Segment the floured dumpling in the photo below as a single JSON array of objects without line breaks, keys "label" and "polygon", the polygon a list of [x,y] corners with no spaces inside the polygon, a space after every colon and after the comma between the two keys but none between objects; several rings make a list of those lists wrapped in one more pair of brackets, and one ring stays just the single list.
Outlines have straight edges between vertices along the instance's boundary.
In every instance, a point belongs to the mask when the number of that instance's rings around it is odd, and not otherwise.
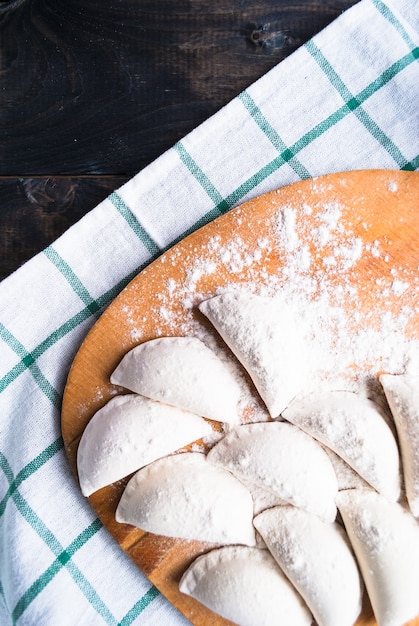
[{"label": "floured dumpling", "polygon": [[205,456],[199,453],[184,453],[160,459],[138,471],[129,482],[122,496],[116,512],[116,521],[130,523],[146,531],[165,536],[227,544],[236,543],[255,546],[255,531],[252,523],[253,515],[253,505],[250,493],[231,473],[208,463]]},{"label": "floured dumpling", "polygon": [[218,466],[225,467],[238,477],[256,484],[274,493],[282,500],[318,515],[326,521],[334,521],[336,514],[335,498],[337,491],[337,480],[331,463],[327,455],[317,442],[295,426],[282,422],[267,422],[240,426],[230,432],[208,452],[208,460]]},{"label": "floured dumpling", "polygon": [[371,489],[357,490],[340,491],[337,498],[337,503],[361,569],[373,610],[379,626],[401,626],[419,614],[419,526],[413,516],[397,503],[391,502]]},{"label": "floured dumpling", "polygon": [[280,505],[287,504],[281,498],[271,491],[262,487],[258,484],[248,481],[241,477],[240,480],[247,488],[252,496],[254,515],[256,515],[265,509]]},{"label": "floured dumpling", "polygon": [[378,405],[365,397],[348,391],[328,391],[326,392],[313,393],[301,398],[297,398],[283,411],[282,416],[337,453],[373,487],[391,500],[396,501],[400,495],[400,473],[399,454],[396,441]]},{"label": "floured dumpling", "polygon": [[338,490],[357,488],[364,488],[369,486],[367,482],[349,465],[337,454],[332,450],[326,446],[322,445],[322,447],[327,454],[332,464],[336,475],[338,486]]},{"label": "floured dumpling", "polygon": [[399,439],[405,483],[406,495],[411,511],[415,517],[419,517],[419,378],[408,375],[386,375],[380,375],[380,381],[382,385],[394,419]]},{"label": "floured dumpling", "polygon": [[319,626],[352,626],[361,612],[362,604],[362,586],[356,562],[344,533],[338,524],[324,522],[316,516],[291,506],[279,506],[265,511],[254,519],[254,525],[261,535],[270,551],[286,575],[294,585],[306,602]]},{"label": "floured dumpling", "polygon": [[304,386],[306,378],[306,362],[304,346],[293,315],[282,300],[254,295],[244,292],[233,291],[225,293],[202,302],[199,306],[200,311],[207,317],[249,374],[267,407],[271,417],[277,417],[293,398]]},{"label": "floured dumpling", "polygon": [[233,424],[238,424],[237,404],[240,394],[240,386],[228,368],[218,356],[196,337],[165,337],[148,341],[134,348],[126,354],[112,374],[110,379],[113,384],[119,385],[145,396],[217,421]]},{"label": "floured dumpling", "polygon": [[77,466],[82,493],[87,496],[107,485],[127,476],[141,467],[194,441],[212,433],[211,425],[200,417],[182,410],[132,394],[113,397],[106,405],[95,414],[86,427],[80,441],[77,453]]},{"label": "floured dumpling", "polygon": [[182,577],[179,588],[182,592],[193,597],[210,609],[226,619],[242,626],[270,626],[277,624],[284,626],[310,626],[312,618],[302,600],[287,580],[268,551],[240,546],[231,546],[214,550],[196,559]]}]

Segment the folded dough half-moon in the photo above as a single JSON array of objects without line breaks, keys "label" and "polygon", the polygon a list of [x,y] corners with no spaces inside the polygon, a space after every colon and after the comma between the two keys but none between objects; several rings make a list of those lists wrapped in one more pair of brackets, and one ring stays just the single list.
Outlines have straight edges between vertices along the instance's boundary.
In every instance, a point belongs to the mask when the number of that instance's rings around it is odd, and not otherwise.
[{"label": "folded dough half-moon", "polygon": [[301,335],[298,331],[294,316],[282,300],[254,295],[243,291],[231,291],[204,301],[199,305],[199,309],[210,321],[251,377],[271,416],[276,418],[293,398],[304,386],[306,379],[306,362],[304,346]]},{"label": "folded dough half-moon", "polygon": [[254,524],[264,540],[269,550],[284,572],[305,600],[319,626],[353,626],[362,609],[362,585],[356,562],[343,529],[338,524],[324,522],[316,516],[291,506],[279,506],[264,511],[254,519]]},{"label": "folded dough half-moon", "polygon": [[379,377],[393,416],[399,439],[407,500],[411,511],[415,517],[419,517],[419,378],[412,375],[392,375],[386,374]]},{"label": "folded dough half-moon", "polygon": [[375,616],[379,626],[401,626],[419,614],[419,526],[413,516],[398,503],[391,502],[371,489],[354,489],[340,492],[337,498],[337,504],[361,569]]},{"label": "folded dough half-moon", "polygon": [[267,550],[240,546],[229,546],[214,550],[196,559],[182,577],[179,587],[182,592],[193,597],[210,609],[226,619],[242,626],[270,626],[277,623],[283,626],[310,626],[312,617],[300,597],[283,574]]},{"label": "folded dough half-moon", "polygon": [[152,399],[157,400],[217,421],[235,424],[239,422],[237,406],[240,395],[240,385],[223,361],[199,339],[194,337],[164,337],[148,341],[135,347],[125,355],[110,377],[111,382]]},{"label": "folded dough half-moon", "polygon": [[368,483],[348,464],[337,454],[331,449],[324,445],[321,446],[327,454],[332,464],[336,475],[338,486],[338,490],[369,487]]},{"label": "folded dough half-moon", "polygon": [[326,521],[334,521],[336,514],[335,498],[337,491],[337,481],[333,467],[327,455],[318,443],[294,425],[281,422],[269,422],[243,425],[231,431],[208,452],[208,461],[218,466],[225,467],[240,479],[254,483],[274,493],[282,500],[318,515]]},{"label": "folded dough half-moon", "polygon": [[398,446],[391,430],[378,404],[363,396],[347,391],[328,391],[313,393],[295,400],[283,411],[282,416],[331,449],[344,459],[365,481],[391,500],[396,501],[400,495],[400,467]]},{"label": "folded dough half-moon", "polygon": [[139,470],[127,484],[116,511],[116,520],[134,525],[148,532],[166,536],[224,544],[242,544],[254,546],[256,541],[253,523],[253,503],[249,491],[229,471],[210,465],[203,454],[188,452],[160,459]]},{"label": "folded dough half-moon", "polygon": [[254,515],[258,514],[264,510],[279,505],[287,504],[273,492],[267,489],[263,488],[260,484],[256,484],[246,480],[242,476],[240,480],[247,488],[252,496]]},{"label": "folded dough half-moon", "polygon": [[171,453],[213,432],[209,423],[197,415],[132,394],[113,397],[104,407],[97,411],[84,430],[77,450],[77,464],[80,484],[83,495],[88,496],[99,489],[128,475],[158,458]]}]

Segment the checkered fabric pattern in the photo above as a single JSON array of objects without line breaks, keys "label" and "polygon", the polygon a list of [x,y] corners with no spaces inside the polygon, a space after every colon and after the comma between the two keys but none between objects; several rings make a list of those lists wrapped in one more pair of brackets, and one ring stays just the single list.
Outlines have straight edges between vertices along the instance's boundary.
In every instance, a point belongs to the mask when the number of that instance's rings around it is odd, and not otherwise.
[{"label": "checkered fabric pattern", "polygon": [[419,168],[419,38],[413,23],[419,19],[416,0],[362,0],[240,95],[104,201],[42,253],[31,260],[0,285],[0,624],[37,625],[179,625],[187,623],[125,556],[101,524],[82,495],[66,461],[60,431],[60,405],[67,372],[81,342],[102,311],[131,279],[168,246],[243,201],[269,190],[305,178],[343,170],[373,168],[415,170]]}]

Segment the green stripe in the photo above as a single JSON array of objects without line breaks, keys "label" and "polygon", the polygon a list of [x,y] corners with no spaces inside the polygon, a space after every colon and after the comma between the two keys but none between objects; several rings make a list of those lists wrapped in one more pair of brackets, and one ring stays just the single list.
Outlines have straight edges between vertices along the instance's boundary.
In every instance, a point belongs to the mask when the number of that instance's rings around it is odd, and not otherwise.
[{"label": "green stripe", "polygon": [[[13,497],[18,509],[56,556],[55,560],[47,569],[31,586],[19,600],[12,614],[13,620],[16,622],[30,604],[64,566],[68,569],[73,578],[95,610],[105,619],[108,624],[117,624],[117,620],[112,615],[95,590],[82,573],[71,561],[74,554],[93,536],[103,527],[101,521],[96,519],[64,550],[55,537],[29,506],[26,501],[16,489],[20,472],[14,480],[12,471],[5,457],[0,452],[0,464],[10,484],[14,484]],[[130,610],[120,622],[121,626],[127,626],[160,594],[153,585]],[[59,442],[55,442],[31,463],[33,472],[37,469],[51,456],[53,451],[59,448]]]},{"label": "green stripe", "polygon": [[[76,328],[82,323],[92,316],[91,307],[86,307],[60,326],[36,347],[31,351],[31,357],[34,361],[38,358],[57,342]],[[148,263],[148,262],[136,268],[114,286],[106,292],[95,301],[100,309],[109,304],[120,292]],[[0,393],[28,368],[28,363],[25,357],[0,379]],[[0,339],[2,336],[0,326]]]},{"label": "green stripe", "polygon": [[[59,554],[63,549],[53,534],[31,508],[18,490],[14,490],[12,497],[18,509],[22,515],[30,524],[34,528],[37,533],[49,547],[55,555]],[[0,450],[0,467],[3,471],[10,485],[13,481],[14,477],[10,466],[4,454]]]},{"label": "green stripe", "polygon": [[[36,359],[33,354],[27,351],[23,346],[1,322],[0,325],[0,338],[21,358],[21,362],[16,366],[20,374],[25,369],[29,369],[37,385],[50,401],[59,410],[61,406],[61,397],[44,375],[36,363]],[[0,380],[0,393],[2,390],[2,385]]]},{"label": "green stripe", "polygon": [[[74,553],[83,545],[102,527],[102,523],[97,519],[74,540],[66,550],[30,506],[17,489],[11,494],[17,508],[23,517],[54,554],[56,559],[44,574],[29,588],[18,602],[13,612],[13,619],[17,620],[30,603],[64,565],[76,583],[96,611],[110,624],[116,624],[117,622],[92,586],[81,571],[70,560]],[[4,455],[0,451],[0,467],[11,485],[14,479],[13,473]]]},{"label": "green stripe", "polygon": [[60,272],[72,288],[75,293],[79,296],[82,301],[93,314],[97,313],[99,309],[98,304],[90,294],[87,289],[72,269],[52,246],[48,246],[44,251],[45,256],[49,259]]},{"label": "green stripe", "polygon": [[[0,503],[0,518],[3,513],[10,497],[19,485],[37,469],[40,467],[63,447],[63,443],[60,437],[37,456],[34,460],[21,470],[15,479],[11,478],[9,489]],[[33,350],[32,355],[33,358],[38,358],[48,349],[63,337],[92,315],[91,307],[87,307],[62,325]],[[147,264],[144,264],[134,270],[121,281],[96,300],[99,308],[111,302],[121,290]],[[2,391],[22,373],[28,368],[27,362],[22,360],[0,380],[0,392]],[[21,354],[27,353],[23,347],[10,333],[10,341],[15,342],[15,350],[21,350]]]},{"label": "green stripe", "polygon": [[[232,207],[257,186],[283,165],[284,161],[288,162],[296,154],[313,142],[350,113],[351,111],[345,103],[342,107],[315,126],[291,146],[252,176],[228,196],[223,200],[228,206]],[[372,95],[391,80],[419,57],[419,48],[417,48],[411,53],[407,54],[389,67],[382,74],[359,93],[356,97],[359,106]]]},{"label": "green stripe", "polygon": [[[18,602],[13,612],[13,619],[16,621],[34,599],[47,585],[59,570],[64,566],[70,567],[74,578],[85,594],[88,600],[94,605],[103,604],[93,588],[74,564],[69,562],[75,552],[79,549],[102,527],[102,523],[97,519],[74,540],[67,548],[63,549],[55,538],[42,522],[37,521],[34,513],[27,504],[23,497],[18,493],[14,499],[20,511],[24,510],[24,516],[31,524],[37,526],[38,535],[43,539],[56,555],[56,559],[46,571],[35,581]],[[50,445],[14,477],[11,469],[5,457],[0,452],[0,465],[6,476],[10,485],[7,493],[0,506],[3,514],[6,500],[15,493],[21,483],[43,465],[57,452],[62,449],[63,445],[61,437]],[[120,622],[120,626],[129,626],[134,620],[160,593],[153,585],[130,610]],[[99,613],[106,618],[108,623],[115,624],[116,621],[107,609],[99,606]]]},{"label": "green stripe", "polygon": [[392,24],[397,31],[401,35],[403,39],[412,50],[415,46],[415,44],[406,30],[404,26],[387,5],[381,0],[372,0],[375,7],[385,18],[388,22]]},{"label": "green stripe", "polygon": [[394,77],[400,73],[410,65],[419,59],[419,47],[416,47],[409,53],[405,55],[386,69],[386,70],[359,93],[355,98],[362,103],[381,88],[391,81]]},{"label": "green stripe", "polygon": [[[204,215],[193,225],[172,242],[166,249],[200,226],[215,218],[218,214],[226,211],[239,201],[284,164],[289,161],[304,148],[314,141],[351,112],[350,108],[345,103],[341,108],[311,129],[300,139],[252,176],[225,198],[220,200],[219,204]],[[355,98],[358,107],[419,57],[419,48],[415,48],[412,52],[404,56],[393,64],[358,94]],[[45,340],[31,353],[36,356],[40,355],[79,324],[90,316],[90,310],[84,309],[61,326]],[[130,280],[149,263],[145,263],[134,271],[96,301],[100,304],[108,304]],[[0,392],[27,368],[26,363],[20,362],[0,380]],[[419,165],[416,160],[404,164],[403,169],[417,169]]]},{"label": "green stripe", "polygon": [[150,603],[160,595],[160,593],[157,588],[153,585],[139,600],[130,610],[119,623],[118,626],[130,626],[133,622],[147,607]]},{"label": "green stripe", "polygon": [[369,115],[366,111],[361,108],[361,103],[357,97],[354,97],[345,84],[321,51],[311,39],[305,45],[306,48],[330,82],[346,103],[346,106],[356,115],[359,120],[370,133],[382,146],[391,156],[400,168],[406,164],[407,160],[395,144],[384,132]]},{"label": "green stripe", "polygon": [[[284,150],[275,158],[246,180],[215,207],[216,211],[225,212],[235,205],[257,186],[284,165],[284,163],[288,163],[303,149],[309,145],[344,118],[359,107],[370,97],[378,91],[407,67],[419,58],[419,48],[415,48],[412,52],[405,55],[389,67],[378,77],[354,97],[350,99],[350,106],[346,103],[333,113],[316,125],[292,145]],[[411,169],[411,163],[405,159],[401,169]],[[201,225],[207,218],[211,219],[211,211],[200,218]],[[192,232],[192,228],[187,232]]]},{"label": "green stripe", "polygon": [[7,491],[0,503],[0,517],[3,515],[8,501],[10,497],[14,492],[22,483],[22,482],[28,478],[40,468],[58,452],[63,449],[64,444],[62,438],[60,437],[46,448],[22,469],[10,483]]},{"label": "green stripe", "polygon": [[[334,114],[330,116],[307,133],[291,147],[284,149],[278,157],[250,178],[225,199],[220,196],[216,207],[198,220],[195,225],[186,231],[179,239],[215,217],[219,212],[223,212],[286,162],[291,161],[299,151],[310,143],[353,110],[357,110],[365,100],[393,78],[397,74],[419,57],[418,48],[395,63],[378,78],[353,98]],[[7,374],[0,383],[5,380],[8,384],[27,368],[34,366],[34,353],[41,354],[57,341],[90,316],[92,312],[87,307],[64,324],[38,346],[32,353],[28,353],[20,343],[10,334],[12,345],[7,341],[21,358],[21,363],[13,369],[13,374],[9,379]],[[25,518],[30,520],[34,524],[39,535],[45,540],[48,545],[53,536],[34,513],[14,486],[13,491],[13,499],[19,503],[18,509],[25,509]],[[108,303],[125,285],[142,268],[138,268],[117,285],[103,295],[96,302]],[[127,614],[124,619],[126,624],[138,606],[143,606],[147,593]],[[68,566],[68,551],[61,550],[57,558],[58,562]],[[416,169],[419,165],[419,156],[404,165],[404,169]],[[29,465],[19,474],[21,483],[31,472]],[[201,184],[209,182],[205,175],[201,180]],[[197,170],[191,169],[193,175],[200,175]],[[135,223],[130,217],[127,222]],[[152,241],[154,251],[157,246]],[[5,471],[6,475],[10,476],[10,472]],[[38,468],[34,465],[34,472]]]},{"label": "green stripe", "polygon": [[[286,153],[287,146],[276,131],[270,124],[254,101],[248,93],[244,90],[238,97],[255,122],[271,142],[274,147],[281,153]],[[287,162],[297,175],[302,179],[310,178],[311,175],[301,162],[293,155]]]},{"label": "green stripe", "polygon": [[[38,358],[59,340],[73,330],[92,315],[91,310],[86,307],[68,320],[52,333],[32,351],[32,358]],[[27,362],[22,359],[22,360],[6,373],[0,381],[0,393],[6,389],[13,381],[27,369]]]},{"label": "green stripe", "polygon": [[9,486],[13,481],[14,479],[14,475],[12,469],[3,453],[0,450],[0,467],[5,475],[7,480],[9,482]]},{"label": "green stripe", "polygon": [[226,199],[226,201],[230,207],[234,206],[236,204],[256,187],[272,174],[282,167],[293,155],[289,154],[290,150],[287,150],[274,159],[249,178],[231,193]]},{"label": "green stripe", "polygon": [[113,205],[119,212],[149,252],[153,256],[158,254],[160,250],[159,246],[154,241],[143,227],[129,207],[117,193],[118,192],[113,192],[108,198]]},{"label": "green stripe", "polygon": [[224,212],[227,207],[224,207],[224,201],[221,194],[187,151],[181,142],[178,142],[174,147],[181,160],[190,172],[199,183],[210,198],[219,209],[220,213]]},{"label": "green stripe", "polygon": [[[81,547],[102,528],[101,522],[96,519],[65,549],[61,551],[53,562],[26,591],[18,601],[12,613],[12,618],[16,623],[31,603],[47,586],[60,570],[64,567],[68,566],[77,584],[81,573],[78,567],[77,567],[69,561]],[[110,624],[117,624],[117,622],[111,613],[99,598],[99,597],[89,582],[86,587],[86,579],[82,584],[88,592],[88,599],[91,603],[94,595],[98,599],[100,603],[94,602],[94,607],[106,620]]]},{"label": "green stripe", "polygon": [[414,171],[419,168],[419,155],[418,155],[408,163],[407,163],[405,167],[402,168],[403,170]]}]

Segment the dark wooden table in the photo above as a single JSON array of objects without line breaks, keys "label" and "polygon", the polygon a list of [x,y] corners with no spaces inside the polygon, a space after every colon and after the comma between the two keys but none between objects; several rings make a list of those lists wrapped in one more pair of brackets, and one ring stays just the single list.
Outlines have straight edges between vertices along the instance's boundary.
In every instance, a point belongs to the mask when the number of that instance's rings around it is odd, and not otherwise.
[{"label": "dark wooden table", "polygon": [[12,0],[0,3],[0,277],[5,277],[26,260],[45,247],[114,190],[333,20],[357,0]]}]

